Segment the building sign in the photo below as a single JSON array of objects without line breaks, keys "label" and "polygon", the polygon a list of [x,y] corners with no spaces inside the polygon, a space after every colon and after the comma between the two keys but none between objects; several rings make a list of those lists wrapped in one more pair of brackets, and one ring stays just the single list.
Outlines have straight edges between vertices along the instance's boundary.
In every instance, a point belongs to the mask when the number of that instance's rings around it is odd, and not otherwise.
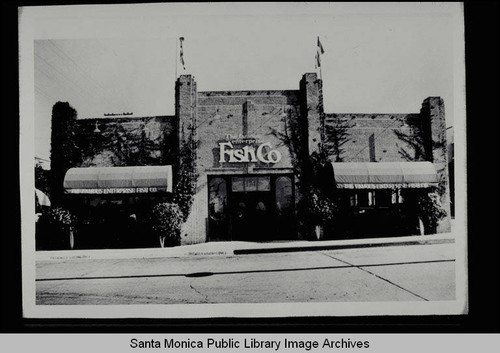
[{"label": "building sign", "polygon": [[247,145],[240,148],[235,148],[232,141],[225,142],[219,142],[220,154],[219,163],[240,163],[257,162],[259,161],[263,163],[278,163],[282,157],[281,152],[273,148],[269,142],[262,143],[256,148],[253,146]]},{"label": "building sign", "polygon": [[240,192],[261,191],[270,191],[271,189],[270,180],[270,176],[261,176],[255,177],[232,177],[232,192]]},{"label": "building sign", "polygon": [[66,192],[72,194],[123,194],[146,193],[151,193],[166,192],[168,191],[166,187],[136,187],[132,188],[109,188],[87,189],[67,189]]},{"label": "building sign", "polygon": [[405,188],[428,188],[438,186],[434,183],[402,183],[380,184],[374,184],[376,183],[368,184],[357,184],[337,183],[336,186],[340,189],[382,189]]}]

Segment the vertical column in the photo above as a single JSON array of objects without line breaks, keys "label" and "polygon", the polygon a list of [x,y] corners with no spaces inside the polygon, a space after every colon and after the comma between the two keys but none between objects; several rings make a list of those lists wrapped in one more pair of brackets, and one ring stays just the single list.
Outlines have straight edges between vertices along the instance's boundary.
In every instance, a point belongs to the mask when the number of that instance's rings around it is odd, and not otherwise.
[{"label": "vertical column", "polygon": [[308,153],[310,154],[314,151],[318,151],[318,148],[321,142],[322,130],[323,125],[321,121],[322,111],[321,86],[321,82],[317,77],[317,73],[308,73],[304,74],[300,83],[301,99],[301,117],[302,121],[301,125],[307,134],[308,138]]},{"label": "vertical column", "polygon": [[369,137],[369,148],[370,162],[376,162],[375,147],[375,136],[373,132]]},{"label": "vertical column", "polygon": [[440,182],[438,191],[440,196],[442,205],[446,212],[447,216],[439,222],[437,232],[442,233],[450,231],[450,196],[446,138],[446,131],[445,112],[443,99],[439,97],[430,97],[423,100],[422,108],[420,113],[422,118],[423,127],[422,131],[424,135],[423,138],[425,146],[426,159],[434,163],[437,171]]},{"label": "vertical column", "polygon": [[[249,131],[253,131],[252,126],[253,125],[254,127],[256,122],[255,119],[255,107],[253,102],[248,100],[243,104],[242,125],[242,132],[244,136],[247,136]],[[249,128],[250,125],[250,130]]]},{"label": "vertical column", "polygon": [[191,134],[196,134],[196,118],[197,92],[196,83],[191,75],[181,75],[176,82],[176,115],[178,134],[178,140],[179,144],[186,142],[186,138]]},{"label": "vertical column", "polygon": [[[191,185],[195,190],[189,214],[187,219],[181,230],[181,244],[186,244],[204,242],[206,239],[206,218],[208,214],[206,179],[202,172],[202,165],[198,164],[197,147],[197,86],[193,76],[189,75],[181,75],[176,82],[176,115],[178,136],[179,154],[179,159],[176,173],[178,180],[182,180],[182,176],[185,177],[187,173],[194,173],[198,175],[196,185],[194,185],[194,175],[190,175]],[[194,166],[194,171],[189,165],[191,162]]]}]

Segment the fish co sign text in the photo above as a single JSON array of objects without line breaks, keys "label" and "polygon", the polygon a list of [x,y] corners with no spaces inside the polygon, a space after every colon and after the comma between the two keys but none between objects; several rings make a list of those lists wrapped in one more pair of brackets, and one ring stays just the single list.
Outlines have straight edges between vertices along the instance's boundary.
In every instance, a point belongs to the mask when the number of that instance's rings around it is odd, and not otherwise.
[{"label": "fish co sign text", "polygon": [[[227,162],[232,163],[255,162],[259,161],[265,163],[278,163],[282,157],[281,152],[272,148],[271,144],[267,142],[261,144],[256,148],[251,146],[247,146],[240,148],[234,148],[232,142],[219,142],[220,152],[220,157],[219,162],[223,163]],[[230,158],[226,161],[226,156]]]}]

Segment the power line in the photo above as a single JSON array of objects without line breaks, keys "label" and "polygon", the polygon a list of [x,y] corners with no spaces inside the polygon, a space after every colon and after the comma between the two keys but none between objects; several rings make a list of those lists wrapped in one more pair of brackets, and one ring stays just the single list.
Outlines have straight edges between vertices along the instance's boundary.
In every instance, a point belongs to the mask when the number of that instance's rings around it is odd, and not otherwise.
[{"label": "power line", "polygon": [[284,105],[280,108],[278,113],[276,113],[273,113],[274,109],[274,107],[270,114],[270,117],[264,121],[257,127],[252,130],[252,132],[250,132],[250,135],[254,133],[273,119],[277,117],[278,114],[279,113],[281,114],[285,113],[284,109]]},{"label": "power line", "polygon": [[[44,62],[49,68],[49,72],[45,71],[40,67],[36,70],[44,74],[51,80],[55,79],[54,75],[51,75],[50,71],[59,75],[59,77],[66,81],[70,83],[69,87],[73,89],[77,94],[76,87],[82,93],[92,100],[96,100],[89,94],[89,90],[84,89],[82,86],[70,78],[67,74],[63,72],[37,53],[35,53],[35,56]],[[98,93],[93,93],[96,94]]]},{"label": "power line", "polygon": [[[113,97],[122,105],[126,107],[127,103],[114,88],[114,86],[105,87],[99,82],[92,78],[91,74],[89,73],[88,69],[82,68],[82,66],[77,63],[73,58],[51,40],[49,42],[55,49],[66,57],[79,71],[82,76],[83,77],[94,85],[99,88],[105,93],[113,90]],[[62,57],[54,51],[52,51],[61,58]]]},{"label": "power line", "polygon": [[[90,90],[86,87],[82,86],[82,85],[71,78],[64,72],[57,68],[39,55],[36,55],[40,58],[55,72],[61,76],[67,81],[71,84],[71,88],[78,94],[83,93],[86,97],[92,101],[98,100],[100,96],[95,90],[90,89]],[[54,79],[51,75],[43,71],[44,70],[39,70],[51,79]],[[67,65],[57,65],[60,67],[67,67]],[[61,61],[64,59],[58,55]],[[74,89],[78,88],[79,92]],[[52,58],[56,58],[53,55]]]},{"label": "power line", "polygon": [[[396,122],[401,121],[399,118],[397,118],[383,130],[378,134],[375,136],[374,137],[374,141],[377,138],[388,129],[396,123]],[[368,144],[365,146],[360,150],[352,157],[350,158],[354,158],[363,151],[370,146]]]}]

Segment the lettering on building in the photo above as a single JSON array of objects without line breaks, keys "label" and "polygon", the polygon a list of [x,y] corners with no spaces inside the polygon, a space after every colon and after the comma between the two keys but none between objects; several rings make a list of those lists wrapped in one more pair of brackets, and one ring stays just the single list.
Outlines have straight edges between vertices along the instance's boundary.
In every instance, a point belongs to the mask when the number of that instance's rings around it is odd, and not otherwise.
[{"label": "lettering on building", "polygon": [[260,144],[257,148],[247,145],[240,148],[235,148],[232,142],[228,141],[229,142],[219,142],[220,156],[219,163],[242,163],[255,162],[270,163],[274,164],[279,162],[281,160],[282,156],[281,152],[272,148],[271,144],[267,142]]}]

